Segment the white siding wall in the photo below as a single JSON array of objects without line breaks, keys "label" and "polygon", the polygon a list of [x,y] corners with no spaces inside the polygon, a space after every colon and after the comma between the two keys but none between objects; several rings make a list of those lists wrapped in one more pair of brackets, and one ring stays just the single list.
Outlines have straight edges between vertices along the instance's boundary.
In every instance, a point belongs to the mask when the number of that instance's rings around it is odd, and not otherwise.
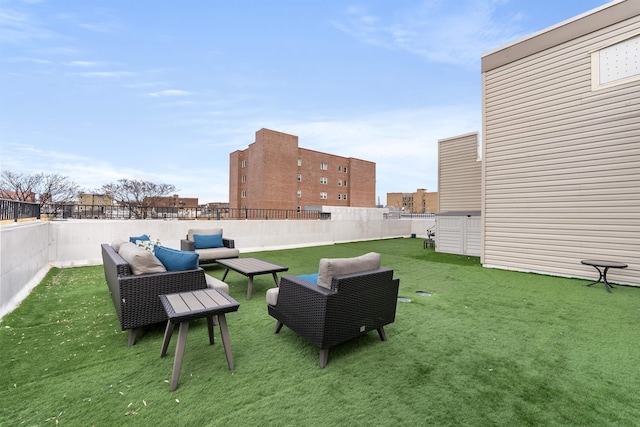
[{"label": "white siding wall", "polygon": [[472,133],[445,139],[438,140],[438,184],[439,212],[480,210],[481,204],[481,191],[482,175],[481,164],[478,160],[478,133]]},{"label": "white siding wall", "polygon": [[592,92],[590,52],[603,47],[620,36],[637,34],[640,30],[640,16],[621,22],[484,73],[483,78],[484,100],[484,197],[483,204],[484,238],[483,263],[487,266],[581,277],[594,277],[595,269],[579,264],[582,258],[601,258],[629,263],[629,269],[609,271],[609,280],[616,282],[640,285],[640,82],[636,81]]}]

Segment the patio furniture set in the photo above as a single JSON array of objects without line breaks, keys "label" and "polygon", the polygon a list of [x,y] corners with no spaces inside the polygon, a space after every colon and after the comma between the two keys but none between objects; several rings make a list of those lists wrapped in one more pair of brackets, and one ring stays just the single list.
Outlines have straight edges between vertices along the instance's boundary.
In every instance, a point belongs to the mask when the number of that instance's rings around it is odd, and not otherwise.
[{"label": "patio furniture set", "polygon": [[[319,349],[319,367],[327,366],[329,349],[375,329],[384,342],[387,338],[383,327],[394,322],[399,284],[399,279],[393,277],[393,270],[380,267],[380,254],[372,253],[352,258],[324,258],[320,260],[317,274],[302,276],[284,276],[278,281],[277,273],[288,271],[287,267],[254,258],[240,258],[232,239],[222,238],[222,229],[189,230],[186,239],[181,240],[181,250],[149,245],[139,245],[137,238],[115,241],[111,244],[102,244],[102,256],[106,281],[123,331],[129,330],[128,346],[134,346],[139,328],[158,323],[167,322],[160,356],[165,357],[175,326],[180,325],[170,388],[173,392],[177,388],[189,325],[192,320],[206,318],[210,344],[214,343],[214,324],[219,326],[229,369],[235,369],[225,313],[238,311],[240,304],[229,296],[229,287],[224,281],[231,269],[248,277],[247,301],[251,298],[254,275],[272,274],[277,287],[267,290],[267,313],[276,319],[275,334],[279,333],[284,325]],[[221,281],[204,273],[201,265],[216,262],[226,268]]]}]

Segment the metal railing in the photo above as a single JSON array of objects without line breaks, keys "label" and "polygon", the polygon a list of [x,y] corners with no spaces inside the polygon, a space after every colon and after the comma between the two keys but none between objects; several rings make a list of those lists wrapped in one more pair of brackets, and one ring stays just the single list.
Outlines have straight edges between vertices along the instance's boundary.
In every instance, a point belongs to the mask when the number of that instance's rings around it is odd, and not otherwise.
[{"label": "metal railing", "polygon": [[330,219],[331,214],[318,211],[302,211],[282,209],[250,209],[214,208],[204,207],[190,208],[186,207],[122,206],[97,205],[59,204],[44,205],[41,213],[51,219],[134,219],[193,220],[197,219],[220,220],[237,219],[254,220],[274,220],[319,219],[323,220]]},{"label": "metal railing", "polygon": [[414,213],[408,212],[392,211],[384,215],[384,219],[435,219],[435,214],[431,213]]},{"label": "metal railing", "polygon": [[40,219],[41,214],[40,211],[40,205],[36,203],[25,202],[5,199],[0,199],[0,220],[4,221],[9,220],[13,220],[14,222],[18,222],[18,220],[31,218]]}]

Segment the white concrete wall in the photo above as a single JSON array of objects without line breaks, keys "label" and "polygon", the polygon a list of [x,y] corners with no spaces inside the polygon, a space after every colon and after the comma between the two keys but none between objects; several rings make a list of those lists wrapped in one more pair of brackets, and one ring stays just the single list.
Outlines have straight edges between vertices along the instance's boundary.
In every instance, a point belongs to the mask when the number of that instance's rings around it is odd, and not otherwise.
[{"label": "white concrete wall", "polygon": [[160,239],[161,244],[177,249],[190,228],[223,228],[224,237],[233,238],[241,253],[309,246],[328,245],[336,243],[399,237],[407,237],[413,234],[422,237],[426,235],[426,230],[434,224],[434,220],[383,220],[384,209],[368,209],[323,207],[323,212],[331,212],[332,220],[202,220],[198,221],[156,220],[70,220],[24,223],[0,227],[1,262],[0,267],[0,317],[14,309],[33,287],[40,282],[50,267],[70,267],[102,264],[100,244],[143,234]]},{"label": "white concrete wall", "polygon": [[0,226],[0,318],[17,306],[44,277],[49,269],[48,249],[50,232],[49,224],[45,222],[26,222]]}]

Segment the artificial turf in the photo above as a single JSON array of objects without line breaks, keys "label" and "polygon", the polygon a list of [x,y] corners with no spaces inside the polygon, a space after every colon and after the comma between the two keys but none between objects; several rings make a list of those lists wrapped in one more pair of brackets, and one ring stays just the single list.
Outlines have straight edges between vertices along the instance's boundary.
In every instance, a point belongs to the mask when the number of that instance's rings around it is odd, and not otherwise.
[{"label": "artificial turf", "polygon": [[[290,267],[287,274],[314,273],[321,257],[350,257],[373,251],[381,253],[383,266],[393,268],[400,281],[400,295],[411,302],[398,302],[396,321],[385,328],[389,341],[381,342],[375,331],[330,350],[327,368],[318,368],[318,350],[285,327],[277,336],[272,332],[276,321],[267,314],[264,292],[274,285],[270,275],[255,277],[252,300],[246,301],[247,278],[231,271],[227,277],[231,296],[241,303],[239,312],[227,315],[236,370],[229,372],[217,329],[215,346],[208,346],[206,321],[197,321],[190,327],[178,390],[169,392],[175,339],[165,359],[159,357],[164,325],[144,329],[134,347],[127,347],[128,332],[122,332],[105,283],[102,266],[52,270],[26,300],[0,322],[0,426],[112,426],[116,425],[199,426],[302,426],[533,425],[637,425],[640,418],[640,339],[640,289],[617,285],[610,295],[601,286],[585,287],[587,281],[483,268],[477,258],[442,254],[423,248],[421,239],[393,239],[245,254]],[[222,267],[209,267],[206,273],[222,278]]]}]

